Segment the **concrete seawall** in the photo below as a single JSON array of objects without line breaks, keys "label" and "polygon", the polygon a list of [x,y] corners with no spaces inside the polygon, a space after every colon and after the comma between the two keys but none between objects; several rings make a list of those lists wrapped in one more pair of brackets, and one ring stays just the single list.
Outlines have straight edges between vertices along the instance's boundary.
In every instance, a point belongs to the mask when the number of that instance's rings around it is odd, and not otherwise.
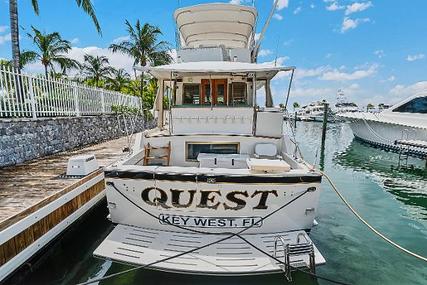
[{"label": "concrete seawall", "polygon": [[[120,137],[126,135],[123,117],[119,120],[117,115],[101,115],[97,116],[68,117],[50,118],[28,119],[12,119],[8,120],[4,119],[0,119],[0,167],[8,166],[18,164],[29,160],[88,145]],[[134,132],[140,132],[152,126],[153,122],[145,122],[141,116],[136,119]],[[130,121],[127,119],[127,126],[130,127]]]}]

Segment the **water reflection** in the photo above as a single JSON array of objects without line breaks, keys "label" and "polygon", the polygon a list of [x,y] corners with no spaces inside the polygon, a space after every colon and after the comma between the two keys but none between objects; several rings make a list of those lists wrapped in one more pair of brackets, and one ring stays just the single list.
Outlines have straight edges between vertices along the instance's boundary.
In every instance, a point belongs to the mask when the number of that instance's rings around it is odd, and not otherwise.
[{"label": "water reflection", "polygon": [[397,200],[403,203],[408,207],[408,211],[417,218],[427,220],[427,171],[425,167],[425,161],[411,157],[408,162],[408,168],[402,169],[397,169],[398,159],[398,154],[378,149],[356,140],[353,140],[344,152],[336,153],[333,159],[334,162],[346,168],[355,171],[361,171],[371,175],[382,185],[385,190],[394,195]]}]

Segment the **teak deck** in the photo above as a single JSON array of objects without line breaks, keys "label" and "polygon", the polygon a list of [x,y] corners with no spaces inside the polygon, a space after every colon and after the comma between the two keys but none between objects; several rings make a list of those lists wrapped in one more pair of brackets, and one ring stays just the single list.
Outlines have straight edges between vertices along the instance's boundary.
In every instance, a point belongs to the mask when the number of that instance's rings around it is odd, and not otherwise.
[{"label": "teak deck", "polygon": [[[121,138],[70,152],[62,153],[17,166],[0,169],[0,232],[15,228],[17,224],[22,222],[27,217],[53,202],[60,199],[72,191],[88,183],[92,183],[90,187],[61,206],[50,211],[48,215],[41,218],[35,223],[8,239],[0,241],[0,267],[32,245],[40,238],[85,205],[105,189],[105,183],[100,169],[82,178],[64,179],[58,177],[66,172],[68,158],[75,155],[94,153],[100,166],[106,166],[116,161],[123,155],[122,150],[126,143],[126,138]],[[0,280],[5,276],[0,273]]]},{"label": "teak deck", "polygon": [[123,154],[122,149],[126,144],[126,138],[120,138],[74,151],[61,153],[33,161],[20,165],[0,169],[0,231],[4,228],[4,222],[10,218],[35,205],[41,201],[69,187],[81,179],[59,179],[58,176],[65,173],[67,164],[68,158],[72,156],[84,154],[95,154],[97,161],[100,166],[106,166],[119,159]]}]

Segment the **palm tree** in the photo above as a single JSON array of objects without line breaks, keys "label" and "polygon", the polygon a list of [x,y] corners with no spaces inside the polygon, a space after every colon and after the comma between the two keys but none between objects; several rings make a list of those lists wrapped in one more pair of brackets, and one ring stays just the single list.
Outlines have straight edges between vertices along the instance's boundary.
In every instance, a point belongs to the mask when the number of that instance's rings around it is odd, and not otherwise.
[{"label": "palm tree", "polygon": [[83,73],[86,77],[86,80],[92,81],[96,88],[101,86],[99,86],[100,81],[108,78],[112,72],[113,68],[109,64],[109,59],[105,56],[96,56],[85,54],[84,59],[84,64],[82,68]]},{"label": "palm tree", "polygon": [[300,106],[298,102],[294,102],[293,105],[294,110],[300,107]]},{"label": "palm tree", "polygon": [[[114,52],[120,52],[131,56],[134,60],[134,65],[140,65],[144,67],[149,63],[152,65],[158,65],[170,63],[172,59],[169,53],[169,44],[165,41],[159,41],[158,37],[162,35],[162,33],[160,29],[147,23],[146,22],[143,26],[138,19],[134,27],[130,23],[127,19],[125,23],[130,38],[117,44],[112,44],[109,48]],[[140,80],[140,94],[143,98],[144,82],[144,73],[143,71]]]},{"label": "palm tree", "polygon": [[369,111],[370,110],[375,108],[375,107],[372,103],[368,103],[366,108],[367,108],[368,113]]},{"label": "palm tree", "polygon": [[28,33],[28,35],[32,40],[36,47],[37,47],[38,51],[25,51],[20,61],[20,67],[32,61],[40,60],[43,65],[45,70],[45,75],[47,79],[48,75],[48,69],[50,68],[51,71],[55,72],[55,65],[58,65],[64,74],[67,69],[74,68],[79,68],[79,63],[75,60],[66,57],[65,54],[71,50],[71,43],[68,41],[61,38],[60,34],[56,32],[52,33],[43,33],[39,31],[39,30],[32,26],[32,33]]},{"label": "palm tree", "polygon": [[10,61],[6,59],[0,59],[0,67],[10,67],[11,65],[11,61]]},{"label": "palm tree", "polygon": [[129,85],[130,80],[130,76],[126,71],[125,69],[114,69],[114,67],[111,71],[112,77],[107,78],[107,80],[106,87],[112,90],[118,91],[122,91],[122,89],[127,88]]},{"label": "palm tree", "polygon": [[[21,63],[20,59],[19,36],[19,32],[18,9],[17,0],[9,0],[10,23],[11,35],[13,65],[16,70],[20,70],[20,63]],[[91,0],[75,0],[78,7],[82,8],[84,12],[90,16],[99,34],[101,34],[101,30],[100,25],[97,19],[94,8],[92,4]],[[38,16],[39,12],[38,0],[31,0],[34,11]]]}]

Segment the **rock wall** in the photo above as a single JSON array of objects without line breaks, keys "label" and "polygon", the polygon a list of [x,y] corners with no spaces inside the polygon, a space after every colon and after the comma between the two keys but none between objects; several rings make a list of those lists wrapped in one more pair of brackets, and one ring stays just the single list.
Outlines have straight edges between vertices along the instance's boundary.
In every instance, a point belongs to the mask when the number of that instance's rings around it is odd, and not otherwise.
[{"label": "rock wall", "polygon": [[[126,135],[123,117],[119,118],[115,115],[102,115],[98,116],[67,117],[53,118],[25,119],[12,119],[8,120],[0,119],[0,167],[18,164],[29,160],[88,145],[120,137]],[[134,132],[137,133],[153,126],[154,122],[145,122],[142,117],[137,117]],[[129,119],[127,119],[127,126],[131,125]]]}]

